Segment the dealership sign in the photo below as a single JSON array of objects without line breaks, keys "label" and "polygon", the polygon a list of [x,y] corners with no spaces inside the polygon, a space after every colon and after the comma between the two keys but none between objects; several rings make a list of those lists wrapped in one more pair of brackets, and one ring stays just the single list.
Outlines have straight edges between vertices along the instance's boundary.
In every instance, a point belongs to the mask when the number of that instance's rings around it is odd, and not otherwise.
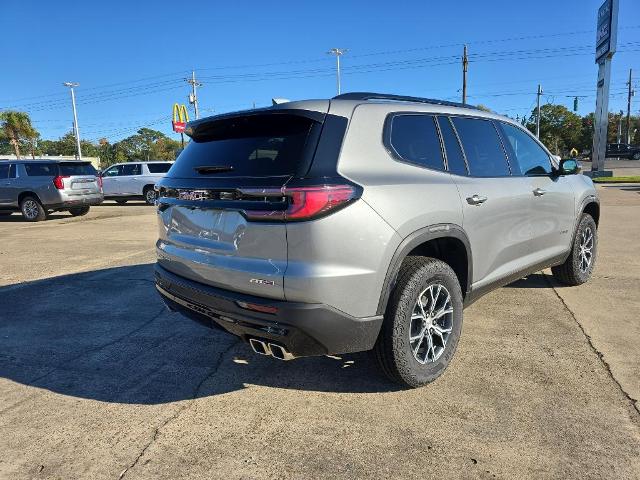
[{"label": "dealership sign", "polygon": [[189,120],[188,112],[186,107],[184,104],[180,105],[176,102],[173,106],[172,121],[172,127],[174,131],[178,133],[182,133],[185,131],[186,125]]},{"label": "dealership sign", "polygon": [[614,53],[616,48],[617,12],[614,12],[614,8],[617,9],[617,1],[615,6],[613,0],[606,0],[599,8],[598,13],[596,35],[596,64],[605,57]]}]

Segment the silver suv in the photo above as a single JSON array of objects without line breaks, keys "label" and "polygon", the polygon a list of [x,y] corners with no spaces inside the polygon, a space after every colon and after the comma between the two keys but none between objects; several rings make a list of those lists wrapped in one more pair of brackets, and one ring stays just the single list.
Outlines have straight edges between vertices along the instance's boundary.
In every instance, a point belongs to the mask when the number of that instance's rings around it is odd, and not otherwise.
[{"label": "silver suv", "polygon": [[10,215],[15,211],[21,211],[25,220],[34,222],[44,220],[50,211],[68,211],[74,216],[80,216],[88,213],[91,205],[102,204],[103,197],[101,180],[91,163],[82,161],[25,160],[0,161],[0,216]]},{"label": "silver suv", "polygon": [[153,205],[155,201],[155,192],[154,187],[156,182],[168,172],[173,162],[163,161],[150,161],[146,162],[131,162],[112,165],[100,174],[103,181],[103,189],[106,200],[114,200],[119,204],[125,204],[128,200],[144,199],[147,204]]},{"label": "silver suv", "polygon": [[599,202],[591,179],[580,174],[576,160],[558,161],[537,139],[511,119],[458,104],[435,100],[368,93],[349,93],[331,99],[292,102],[263,109],[216,116],[191,122],[186,131],[192,140],[163,180],[156,184],[160,237],[157,243],[156,287],[169,307],[209,326],[221,328],[247,341],[256,353],[286,360],[297,357],[373,350],[384,373],[399,383],[417,388],[436,379],[451,361],[461,333],[464,308],[489,291],[549,266],[561,282],[574,286],[589,280],[596,257]]}]

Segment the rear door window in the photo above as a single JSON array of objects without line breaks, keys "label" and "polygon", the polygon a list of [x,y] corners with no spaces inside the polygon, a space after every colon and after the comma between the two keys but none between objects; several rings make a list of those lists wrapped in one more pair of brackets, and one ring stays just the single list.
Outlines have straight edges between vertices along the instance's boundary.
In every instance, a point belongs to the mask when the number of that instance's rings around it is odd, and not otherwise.
[{"label": "rear door window", "polygon": [[125,164],[121,166],[121,171],[120,175],[125,176],[141,175],[141,165],[137,163],[132,163],[134,164]]},{"label": "rear door window", "polygon": [[222,119],[198,126],[195,135],[170,169],[169,176],[176,178],[187,178],[203,176],[195,169],[199,167],[212,167],[207,174],[223,177],[234,176],[261,177],[303,174],[308,170],[309,162],[317,144],[317,134],[321,124],[309,118],[292,114],[272,114],[252,115]]},{"label": "rear door window", "polygon": [[540,145],[528,134],[519,128],[505,123],[500,122],[500,125],[509,144],[513,152],[510,158],[515,158],[519,167],[520,173],[527,176],[544,175],[548,175],[552,172],[550,158]]},{"label": "rear door window", "polygon": [[480,177],[496,177],[509,176],[510,172],[506,157],[496,129],[491,120],[461,117],[451,117],[462,144],[471,176]]},{"label": "rear door window", "polygon": [[465,161],[459,141],[448,117],[438,117],[438,122],[444,142],[449,172],[458,175],[467,175],[468,173]]},{"label": "rear door window", "polygon": [[9,178],[9,165],[7,164],[0,164],[0,179],[4,179]]},{"label": "rear door window", "polygon": [[16,171],[16,164],[11,164],[9,170],[9,178],[17,178]]},{"label": "rear door window", "polygon": [[75,176],[94,175],[96,174],[96,170],[91,163],[87,162],[69,162],[65,163],[60,163],[60,175],[65,176]]},{"label": "rear door window", "polygon": [[413,164],[437,170],[444,170],[444,166],[441,146],[433,115],[413,114],[400,114],[392,117],[390,126],[389,145],[400,159]]},{"label": "rear door window", "polygon": [[167,173],[171,167],[173,165],[170,163],[148,163],[147,166],[150,173]]},{"label": "rear door window", "polygon": [[52,176],[54,177],[58,175],[58,165],[54,163],[35,163],[29,162],[24,164],[25,170],[28,176]]}]

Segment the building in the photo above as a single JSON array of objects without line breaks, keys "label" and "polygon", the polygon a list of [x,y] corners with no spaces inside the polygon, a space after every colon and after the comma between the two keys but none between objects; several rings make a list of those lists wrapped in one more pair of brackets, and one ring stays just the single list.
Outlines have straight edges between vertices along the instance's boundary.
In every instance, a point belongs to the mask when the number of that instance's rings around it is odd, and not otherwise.
[{"label": "building", "polygon": [[[76,161],[76,156],[50,155],[42,155],[35,158],[37,160],[53,160],[72,161]],[[100,157],[83,157],[82,161],[89,161],[96,169],[100,169]],[[0,154],[0,161],[8,160],[8,161],[18,159],[15,155]],[[33,158],[28,155],[24,155],[19,159],[24,160],[29,160]]]}]

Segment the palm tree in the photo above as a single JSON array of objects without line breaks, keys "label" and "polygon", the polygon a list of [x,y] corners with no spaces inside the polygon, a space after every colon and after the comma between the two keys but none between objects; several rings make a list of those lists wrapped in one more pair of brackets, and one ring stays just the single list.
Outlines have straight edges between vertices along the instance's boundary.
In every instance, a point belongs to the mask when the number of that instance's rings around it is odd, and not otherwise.
[{"label": "palm tree", "polygon": [[0,130],[4,136],[8,138],[10,143],[13,145],[16,157],[20,159],[20,148],[19,144],[21,140],[32,140],[38,137],[38,133],[33,127],[27,113],[14,111],[7,111],[3,112],[0,112]]}]

